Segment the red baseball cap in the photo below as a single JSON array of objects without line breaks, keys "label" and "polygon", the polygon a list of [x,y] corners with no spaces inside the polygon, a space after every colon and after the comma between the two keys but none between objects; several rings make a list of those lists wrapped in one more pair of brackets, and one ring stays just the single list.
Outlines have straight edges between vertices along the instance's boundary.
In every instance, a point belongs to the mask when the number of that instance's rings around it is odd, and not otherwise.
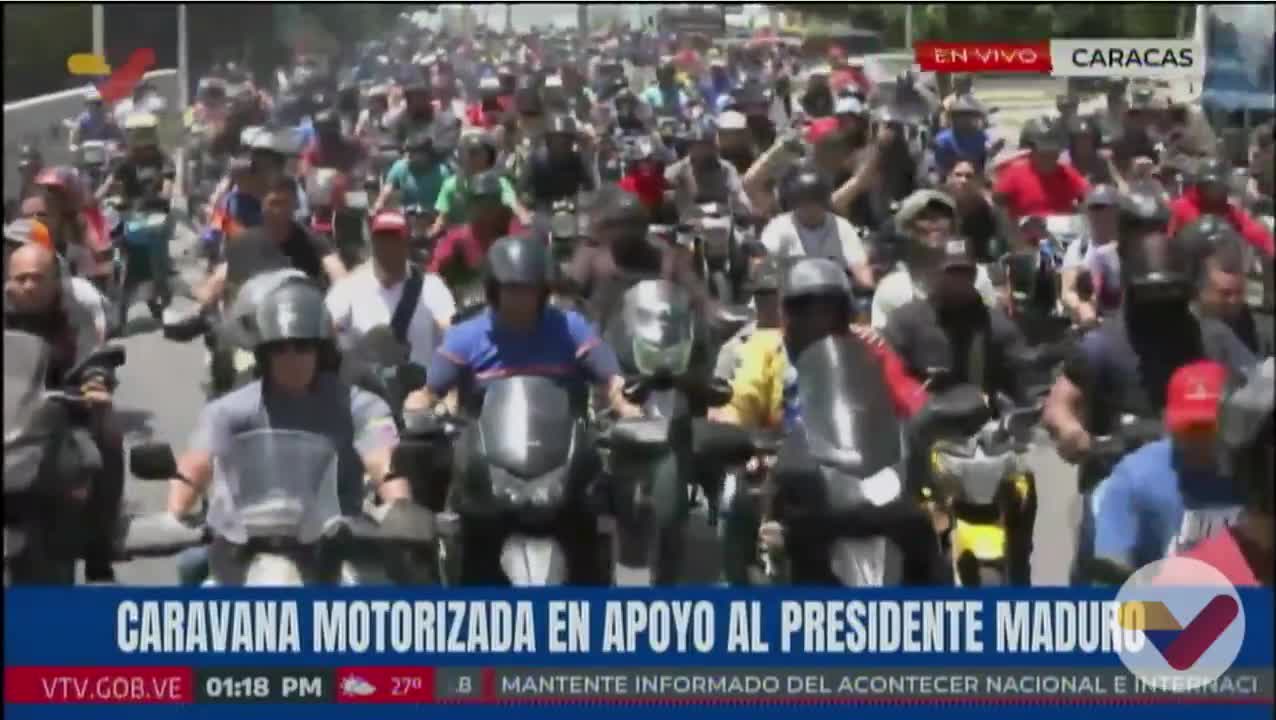
[{"label": "red baseball cap", "polygon": [[823,117],[811,121],[807,127],[805,133],[807,142],[814,144],[818,143],[824,139],[833,135],[839,130],[839,125],[836,117]]},{"label": "red baseball cap", "polygon": [[1219,404],[1226,386],[1228,375],[1227,369],[1219,363],[1208,361],[1200,361],[1181,367],[1173,373],[1168,384],[1165,418],[1166,425],[1171,433],[1183,432],[1195,427],[1216,425],[1219,417]]},{"label": "red baseball cap", "polygon": [[398,212],[388,211],[382,211],[373,218],[371,226],[372,233],[377,234],[381,233],[406,235],[408,230],[408,225],[406,220],[402,214]]}]

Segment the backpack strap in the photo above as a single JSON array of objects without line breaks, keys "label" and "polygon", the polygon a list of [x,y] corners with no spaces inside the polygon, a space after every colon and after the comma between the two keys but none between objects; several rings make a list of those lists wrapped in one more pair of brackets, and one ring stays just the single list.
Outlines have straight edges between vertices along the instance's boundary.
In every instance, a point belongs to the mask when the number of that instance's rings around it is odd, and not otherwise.
[{"label": "backpack strap", "polygon": [[408,277],[405,281],[401,297],[395,309],[390,322],[390,328],[395,338],[401,343],[406,346],[410,345],[407,339],[408,327],[418,306],[424,283],[424,274],[421,269],[414,266],[409,271]]}]

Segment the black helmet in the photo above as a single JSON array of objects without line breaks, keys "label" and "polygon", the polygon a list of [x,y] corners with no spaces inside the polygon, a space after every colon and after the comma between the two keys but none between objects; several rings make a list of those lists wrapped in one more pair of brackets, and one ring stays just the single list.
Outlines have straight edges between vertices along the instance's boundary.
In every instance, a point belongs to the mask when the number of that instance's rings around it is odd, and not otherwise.
[{"label": "black helmet", "polygon": [[1229,176],[1229,171],[1227,165],[1223,160],[1216,158],[1208,158],[1201,162],[1193,175],[1193,183],[1197,185],[1227,183]]},{"label": "black helmet", "polygon": [[1020,144],[1035,150],[1061,150],[1065,143],[1066,139],[1063,129],[1057,122],[1047,118],[1034,118],[1025,125],[1020,137]]},{"label": "black helmet", "polygon": [[833,261],[825,258],[803,257],[790,265],[784,274],[782,289],[782,300],[787,303],[806,297],[831,297],[844,298],[849,305],[851,297],[851,286],[846,271]]},{"label": "black helmet", "polygon": [[495,158],[497,151],[496,145],[491,138],[486,132],[470,132],[462,136],[460,142],[460,150],[463,155],[477,149],[482,149],[486,150]]},{"label": "black helmet", "polygon": [[813,168],[807,167],[796,171],[786,177],[781,187],[781,202],[786,210],[794,210],[798,205],[810,202],[824,204],[829,204],[831,197],[831,188],[829,184],[818,171]]},{"label": "black helmet", "polygon": [[645,230],[650,221],[649,213],[638,197],[613,186],[597,204],[593,221],[595,227],[616,226],[635,229],[645,235]]},{"label": "black helmet", "polygon": [[316,113],[312,121],[312,126],[317,133],[330,132],[339,132],[341,124],[339,117],[335,111],[331,109],[325,109]]},{"label": "black helmet", "polygon": [[476,201],[480,199],[494,199],[498,201],[502,200],[504,187],[501,174],[493,169],[489,169],[473,176],[470,181],[469,188],[470,197]]},{"label": "black helmet", "polygon": [[256,314],[256,349],[266,348],[275,343],[289,341],[329,341],[333,339],[333,324],[326,307],[323,293],[312,282],[295,279],[282,284],[261,301]]},{"label": "black helmet", "polygon": [[562,135],[576,138],[579,131],[575,119],[569,115],[557,113],[548,118],[544,131],[545,135]]},{"label": "black helmet", "polygon": [[431,151],[434,144],[433,135],[427,130],[420,130],[409,135],[404,144],[406,152],[410,153],[416,151]]},{"label": "black helmet", "polygon": [[1124,236],[1132,233],[1162,230],[1169,223],[1170,213],[1168,206],[1160,193],[1137,189],[1122,195],[1119,205],[1119,215],[1120,233]]},{"label": "black helmet", "polygon": [[486,275],[489,283],[497,285],[510,285],[547,286],[549,281],[550,258],[544,244],[534,239],[525,237],[505,237],[493,244],[486,256]]},{"label": "black helmet", "polygon": [[1206,214],[1180,229],[1175,237],[1193,257],[1196,271],[1200,273],[1204,259],[1210,256],[1216,248],[1231,245],[1243,246],[1243,238],[1226,219],[1216,215]]}]

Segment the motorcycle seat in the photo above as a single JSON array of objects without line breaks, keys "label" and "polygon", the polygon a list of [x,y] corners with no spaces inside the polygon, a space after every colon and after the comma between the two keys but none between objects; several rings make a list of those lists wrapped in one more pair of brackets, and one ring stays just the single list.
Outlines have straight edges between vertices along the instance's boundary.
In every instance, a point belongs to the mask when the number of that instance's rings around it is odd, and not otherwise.
[{"label": "motorcycle seat", "polygon": [[930,427],[937,427],[961,432],[968,429],[972,431],[978,429],[991,417],[992,413],[979,388],[972,385],[958,385],[940,393],[934,394],[925,408],[923,425]]}]

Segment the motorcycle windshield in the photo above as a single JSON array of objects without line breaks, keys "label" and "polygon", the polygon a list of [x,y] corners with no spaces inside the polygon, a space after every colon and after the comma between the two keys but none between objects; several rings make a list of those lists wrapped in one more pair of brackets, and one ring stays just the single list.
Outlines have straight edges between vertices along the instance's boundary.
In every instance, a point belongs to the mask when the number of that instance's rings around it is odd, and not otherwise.
[{"label": "motorcycle windshield", "polygon": [[39,337],[27,333],[4,330],[4,428],[6,441],[13,432],[20,430],[28,412],[39,398],[44,389],[49,359],[49,348]]},{"label": "motorcycle windshield", "polygon": [[220,537],[238,544],[261,538],[292,540],[305,544],[317,542],[327,524],[341,516],[338,498],[338,454],[332,444],[322,436],[300,431],[267,429],[245,432],[233,437],[228,451],[216,458],[213,494],[208,514],[208,525]]},{"label": "motorcycle windshield", "polygon": [[880,364],[862,341],[847,337],[830,337],[807,347],[796,361],[799,381],[798,395],[804,425],[812,456],[818,461],[864,479],[884,467],[895,464],[900,458],[900,431],[890,396],[884,383]]},{"label": "motorcycle windshield", "polygon": [[676,377],[682,375],[689,367],[696,333],[696,324],[690,296],[684,289],[662,280],[643,280],[631,287],[624,295],[621,312],[621,323],[613,329],[618,342],[613,342],[623,367],[630,368],[647,377],[665,375]]},{"label": "motorcycle windshield", "polygon": [[499,380],[489,386],[485,392],[479,423],[482,446],[486,460],[521,478],[534,479],[562,466],[567,460],[571,446],[573,417],[568,392],[552,380],[542,377],[523,376]]}]

